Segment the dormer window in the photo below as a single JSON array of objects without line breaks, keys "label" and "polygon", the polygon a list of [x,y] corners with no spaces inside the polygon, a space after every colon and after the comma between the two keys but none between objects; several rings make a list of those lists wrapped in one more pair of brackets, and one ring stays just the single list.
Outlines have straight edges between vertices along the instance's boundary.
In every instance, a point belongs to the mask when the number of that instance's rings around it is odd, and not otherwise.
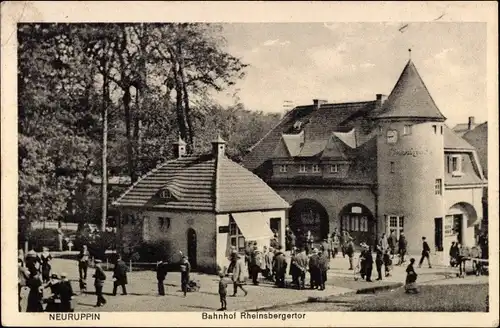
[{"label": "dormer window", "polygon": [[318,173],[320,172],[320,168],[318,164],[314,164],[312,167],[312,172],[314,173]]},{"label": "dormer window", "polygon": [[300,164],[299,168],[299,172],[302,173],[306,173],[307,171],[307,165],[305,164]]},{"label": "dormer window", "polygon": [[285,164],[281,165],[280,164],[279,171],[281,173],[286,173],[287,171],[287,165]]},{"label": "dormer window", "polygon": [[168,200],[174,197],[172,196],[171,192],[167,189],[164,189],[162,190],[161,190],[159,194],[160,198],[165,199],[163,200]]},{"label": "dormer window", "polygon": [[339,169],[339,165],[337,164],[332,164],[330,167],[330,173],[338,173]]},{"label": "dormer window", "polygon": [[452,174],[452,176],[461,176],[463,175],[462,166],[462,156],[460,155],[451,155],[448,159],[448,172]]},{"label": "dormer window", "polygon": [[412,131],[412,125],[404,125],[403,131],[403,135],[411,135]]}]

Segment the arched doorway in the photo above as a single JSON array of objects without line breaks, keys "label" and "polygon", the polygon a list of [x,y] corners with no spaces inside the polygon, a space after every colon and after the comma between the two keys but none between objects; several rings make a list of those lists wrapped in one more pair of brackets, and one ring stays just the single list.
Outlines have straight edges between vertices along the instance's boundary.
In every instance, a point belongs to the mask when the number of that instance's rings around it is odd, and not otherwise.
[{"label": "arched doorway", "polygon": [[474,227],[479,223],[477,213],[473,205],[463,202],[459,202],[450,207],[447,213],[444,227],[446,243],[451,243],[451,241],[458,241],[460,244],[465,245],[470,241],[474,239]]},{"label": "arched doorway", "polygon": [[342,208],[339,215],[340,219],[340,229],[348,232],[351,236],[355,244],[358,245],[364,242],[370,245],[374,245],[376,238],[376,223],[373,215],[367,207],[359,203],[350,203]]},{"label": "arched doorway", "polygon": [[319,241],[324,238],[326,238],[329,232],[329,220],[327,212],[323,206],[318,202],[312,199],[301,199],[294,202],[289,212],[289,223],[290,229],[294,232],[298,239],[310,230],[312,235],[316,241]]},{"label": "arched doorway", "polygon": [[195,229],[189,228],[187,232],[187,250],[188,254],[187,254],[189,262],[190,262],[192,269],[196,269],[197,263],[197,237]]}]

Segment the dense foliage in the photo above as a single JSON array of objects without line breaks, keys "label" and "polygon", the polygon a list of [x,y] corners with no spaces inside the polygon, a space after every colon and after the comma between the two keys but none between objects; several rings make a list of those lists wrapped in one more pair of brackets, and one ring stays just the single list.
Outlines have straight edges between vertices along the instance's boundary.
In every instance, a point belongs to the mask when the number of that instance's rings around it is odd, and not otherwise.
[{"label": "dense foliage", "polygon": [[[18,48],[19,218],[26,221],[54,219],[85,220],[95,217],[96,191],[91,182],[94,177],[101,175],[104,162],[109,175],[129,176],[132,182],[160,162],[172,157],[171,143],[181,136],[188,144],[188,150],[206,151],[218,131],[228,142],[228,154],[236,160],[271,127],[279,121],[279,115],[246,110],[236,99],[231,107],[220,106],[206,96],[210,90],[219,91],[235,83],[243,77],[246,65],[239,59],[228,53],[218,25],[206,24],[18,24]],[[107,150],[106,161],[102,162],[103,150]]]}]

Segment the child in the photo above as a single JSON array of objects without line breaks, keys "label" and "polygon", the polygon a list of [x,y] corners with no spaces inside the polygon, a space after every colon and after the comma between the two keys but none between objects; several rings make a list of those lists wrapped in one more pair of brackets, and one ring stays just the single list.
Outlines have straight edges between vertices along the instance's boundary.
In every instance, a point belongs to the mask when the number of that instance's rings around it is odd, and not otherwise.
[{"label": "child", "polygon": [[227,310],[227,303],[226,299],[227,293],[227,287],[228,283],[227,282],[224,278],[225,278],[225,276],[223,272],[220,272],[219,275],[220,278],[219,283],[219,294],[220,296],[221,308],[218,310],[221,311]]}]

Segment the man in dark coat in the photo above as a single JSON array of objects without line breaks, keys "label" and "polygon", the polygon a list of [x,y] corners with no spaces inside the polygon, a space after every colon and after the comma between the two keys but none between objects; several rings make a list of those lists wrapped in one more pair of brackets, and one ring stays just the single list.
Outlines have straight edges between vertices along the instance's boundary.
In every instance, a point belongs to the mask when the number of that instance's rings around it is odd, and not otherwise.
[{"label": "man in dark coat", "polygon": [[425,258],[427,259],[429,268],[432,268],[430,258],[430,252],[431,250],[426,240],[426,236],[422,237],[422,254],[421,258],[419,262],[419,268],[420,268]]},{"label": "man in dark coat", "polygon": [[96,259],[95,262],[95,272],[93,276],[94,280],[94,284],[96,291],[97,301],[96,306],[99,307],[103,305],[107,302],[103,296],[102,289],[103,291],[103,285],[106,278],[106,276],[103,269],[101,265],[102,261],[100,259]]},{"label": "man in dark coat", "polygon": [[393,258],[395,254],[396,239],[393,230],[391,230],[389,235],[387,239],[388,245],[390,251],[390,255],[392,259]]},{"label": "man in dark coat", "polygon": [[80,279],[84,280],[88,279],[87,278],[88,263],[90,258],[90,254],[88,250],[86,245],[83,245],[83,246],[78,256],[79,276]]},{"label": "man in dark coat", "polygon": [[309,259],[307,255],[306,254],[304,249],[299,249],[297,254],[295,255],[294,260],[295,265],[297,270],[297,285],[299,289],[304,289],[305,287],[305,278],[309,265]]},{"label": "man in dark coat", "polygon": [[180,266],[181,274],[181,288],[183,292],[184,297],[186,297],[190,276],[191,266],[188,260],[187,256],[183,256],[182,259]]},{"label": "man in dark coat", "polygon": [[310,288],[313,289],[320,288],[321,286],[321,278],[320,263],[320,259],[318,253],[316,249],[312,250],[312,254],[309,259],[310,282]]},{"label": "man in dark coat", "polygon": [[275,254],[273,261],[273,267],[276,277],[276,285],[281,288],[285,288],[285,278],[287,266],[286,258],[284,253],[282,252],[282,248],[283,247],[279,246],[277,251]]},{"label": "man in dark coat", "polygon": [[250,268],[252,280],[253,285],[257,285],[259,284],[258,279],[259,272],[261,271],[261,267],[263,259],[262,253],[259,251],[257,245],[254,245],[254,249],[251,256],[251,260],[250,264],[251,268]]},{"label": "man in dark coat", "polygon": [[165,296],[164,281],[165,280],[168,272],[168,261],[165,259],[160,261],[157,265],[156,271],[158,290],[158,294],[162,296]]},{"label": "man in dark coat", "polygon": [[41,279],[41,275],[37,272],[29,276],[27,283],[28,288],[29,286],[29,292],[27,302],[27,307],[26,312],[43,312],[42,300],[43,298],[43,287]]},{"label": "man in dark coat", "polygon": [[343,251],[345,258],[345,255],[348,255],[349,261],[349,270],[353,270],[353,266],[354,248],[354,244],[352,238],[349,238],[349,239]]},{"label": "man in dark coat", "polygon": [[63,312],[73,312],[73,307],[71,303],[74,295],[75,295],[73,291],[71,283],[67,278],[67,274],[65,273],[61,273],[61,279],[59,283],[59,295],[61,302],[60,307],[60,311]]},{"label": "man in dark coat", "polygon": [[121,286],[122,290],[122,295],[127,295],[126,284],[128,284],[127,275],[128,268],[124,261],[122,260],[120,256],[118,256],[114,267],[113,280],[113,296],[116,296],[118,286]]},{"label": "man in dark coat", "polygon": [[365,267],[365,271],[366,281],[368,282],[372,282],[371,278],[373,266],[373,259],[372,252],[370,248],[370,246],[366,245],[367,248],[365,253],[364,255]]},{"label": "man in dark coat", "polygon": [[325,290],[325,284],[327,280],[327,274],[329,267],[329,259],[327,253],[323,251],[322,251],[320,252],[319,253],[319,269],[320,273],[319,280],[319,289],[321,290]]},{"label": "man in dark coat", "polygon": [[400,265],[405,262],[405,257],[404,259],[407,249],[407,241],[405,236],[403,232],[401,232],[398,242],[398,246],[399,258],[400,256],[398,265]]},{"label": "man in dark coat", "polygon": [[381,245],[377,245],[376,248],[376,257],[375,262],[378,276],[376,280],[382,280],[382,269],[384,252]]}]

